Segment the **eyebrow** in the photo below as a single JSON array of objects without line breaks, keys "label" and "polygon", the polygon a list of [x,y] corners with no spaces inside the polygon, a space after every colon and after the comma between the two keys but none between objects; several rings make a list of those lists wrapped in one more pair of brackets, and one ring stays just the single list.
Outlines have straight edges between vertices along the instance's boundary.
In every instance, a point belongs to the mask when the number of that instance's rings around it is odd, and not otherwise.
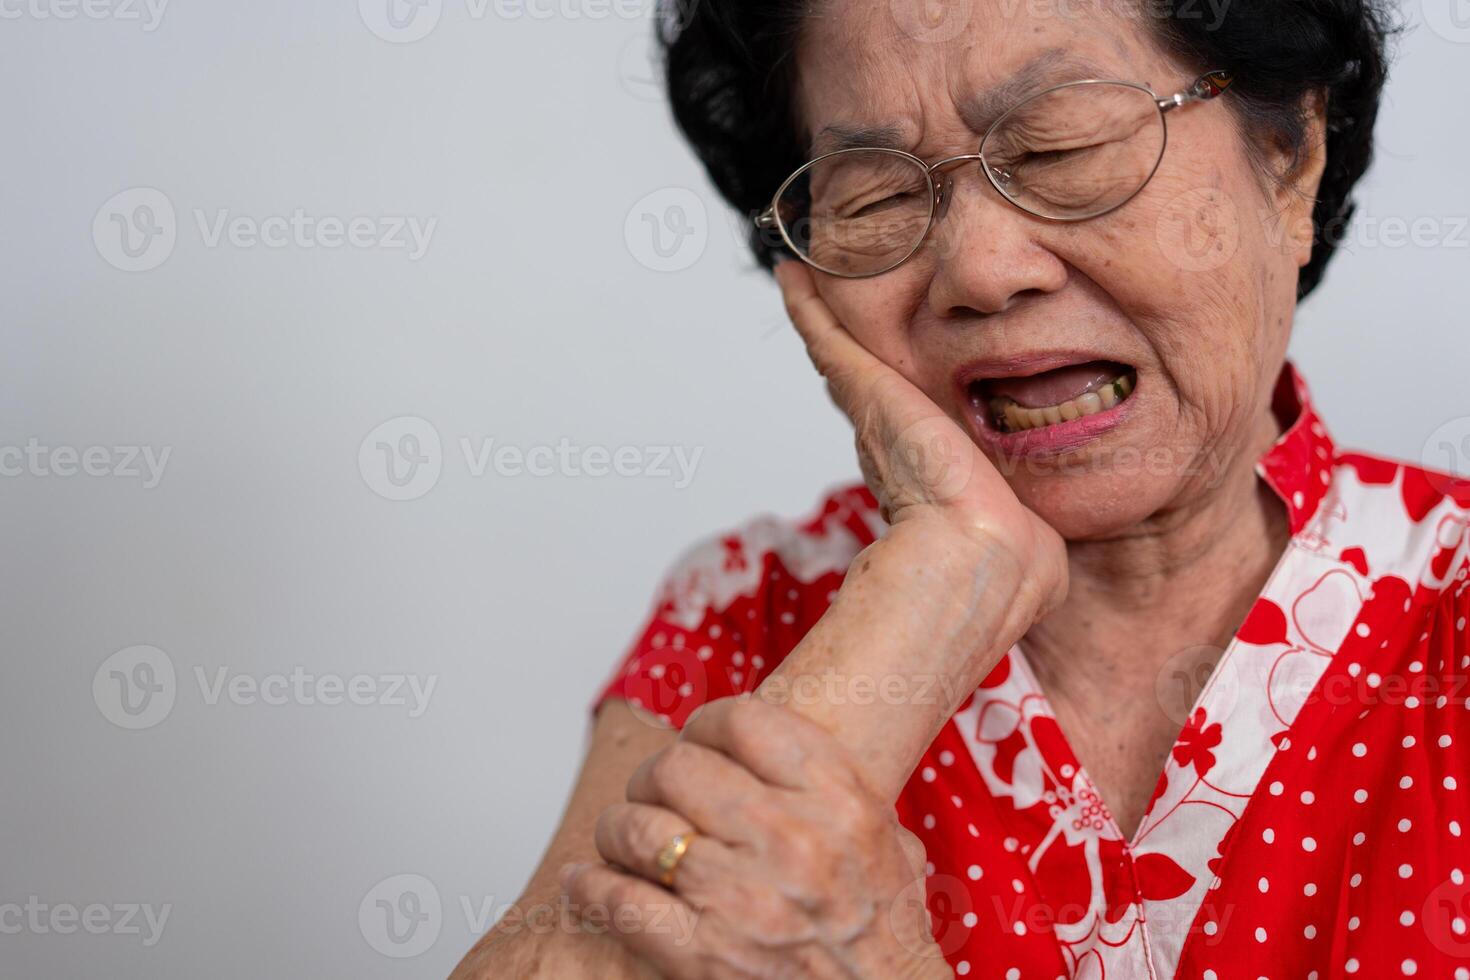
[{"label": "eyebrow", "polygon": [[[1093,62],[1061,48],[1052,48],[1039,54],[1003,82],[961,100],[957,107],[962,120],[974,133],[983,134],[1002,115],[1025,97],[1059,84],[1087,79],[1110,77],[1108,73]],[[851,126],[835,123],[824,127],[809,143],[812,156],[844,149],[872,147],[909,150],[901,127],[896,124]]]}]

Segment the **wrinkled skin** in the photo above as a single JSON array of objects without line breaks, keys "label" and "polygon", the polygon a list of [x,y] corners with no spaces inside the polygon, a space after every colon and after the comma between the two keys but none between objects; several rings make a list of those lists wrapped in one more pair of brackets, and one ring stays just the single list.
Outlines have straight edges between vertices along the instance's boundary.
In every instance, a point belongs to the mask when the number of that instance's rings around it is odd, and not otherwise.
[{"label": "wrinkled skin", "polygon": [[[1169,143],[1160,169],[1138,197],[1111,214],[1074,224],[1041,221],[1011,206],[974,171],[957,174],[955,197],[925,251],[891,273],[858,281],[818,275],[819,294],[852,336],[958,420],[968,409],[952,375],[967,359],[1075,349],[1134,366],[1140,380],[1129,422],[1083,452],[1098,465],[1042,470],[1021,466],[1006,476],[1019,498],[1070,541],[1136,534],[1145,525],[1214,506],[1224,470],[1248,470],[1274,432],[1266,405],[1286,350],[1294,310],[1297,268],[1310,256],[1310,239],[1290,232],[1310,227],[1310,195],[1265,178],[1251,159],[1226,95],[1215,102],[1188,106],[1168,115]],[[917,39],[898,25],[915,21],[909,0],[875,4],[840,0],[809,22],[800,51],[798,112],[808,133],[830,125],[899,127],[908,150],[927,162],[974,151],[979,137],[961,118],[956,99],[1003,84],[1034,59],[1063,54],[1039,87],[1087,77],[1066,61],[1091,62],[1102,77],[1145,84],[1162,96],[1181,90],[1200,69],[1172,62],[1152,44],[1146,19],[1112,14],[1121,4],[1050,5],[971,0],[945,15],[968,19],[968,27],[946,42]],[[1174,465],[1140,467],[1110,463],[1165,450]],[[1278,153],[1267,160],[1283,172],[1290,162]]]},{"label": "wrinkled skin", "polygon": [[[606,860],[635,874],[582,864],[563,870],[564,887],[577,907],[623,909],[638,922],[616,933],[668,977],[940,977],[950,975],[924,919],[923,889],[924,850],[915,836],[897,824],[891,805],[865,785],[859,764],[828,732],[790,711],[755,700],[726,699],[712,703],[690,721],[677,743],[646,761],[629,781],[628,802],[606,809],[596,825],[597,848]],[[671,836],[687,831],[692,822],[701,829],[677,869],[677,900],[651,883],[660,876],[654,858]]]},{"label": "wrinkled skin", "polygon": [[[994,587],[952,601],[1010,604],[1026,621],[992,628],[1023,632],[1044,683],[1071,670],[1098,702],[1132,706],[1152,699],[1150,667],[1194,638],[1201,622],[1227,634],[1284,543],[1275,504],[1263,504],[1251,468],[1278,431],[1268,405],[1291,331],[1298,268],[1309,259],[1311,198],[1323,161],[1317,148],[1298,161],[1271,145],[1251,153],[1226,97],[1170,114],[1168,152],[1149,186],[1119,211],[1077,224],[1048,223],[1013,208],[974,170],[956,177],[956,196],[924,249],[904,266],[873,279],[842,280],[790,263],[777,270],[787,308],[834,399],[853,421],[864,475],[893,525],[891,552],[918,564],[934,541],[966,541],[960,551],[1022,570],[998,599]],[[903,899],[922,878],[922,852],[892,818],[892,793],[873,791],[864,762],[823,726],[768,705],[717,702],[632,777],[627,803],[609,808],[598,822],[597,845],[608,865],[576,865],[562,879],[573,900],[649,909],[678,907],[699,923],[682,939],[633,928],[616,937],[668,977],[770,976],[916,977],[949,975],[923,925],[922,906]],[[809,135],[829,126],[898,128],[909,151],[928,161],[975,151],[980,133],[963,119],[956,101],[1013,81],[1038,60],[1052,73],[1026,79],[1033,88],[1091,76],[1139,82],[1163,96],[1182,89],[1205,67],[1174,64],[1151,43],[1146,19],[1122,16],[1114,4],[1070,6],[970,0],[962,31],[923,32],[915,4],[836,0],[810,19],[799,50],[798,112]],[[1127,364],[1138,372],[1133,408],[1122,424],[1050,465],[1007,465],[975,439],[969,403],[955,371],[976,358],[1019,358],[1059,351]],[[1153,712],[1103,717],[1101,730],[1086,727],[1101,711],[1059,682],[1052,694],[1062,724],[1108,737],[1077,741],[1124,829],[1133,827],[1176,726]],[[660,886],[653,856],[670,835],[699,828],[672,891]],[[1128,632],[1129,614],[1150,623],[1153,645],[1108,641]],[[1150,612],[1204,598],[1182,627]],[[1222,568],[1242,579],[1241,588],[1220,596]],[[933,601],[931,579],[912,585],[914,602]],[[1066,660],[1066,651],[1084,648],[1090,658]]]}]

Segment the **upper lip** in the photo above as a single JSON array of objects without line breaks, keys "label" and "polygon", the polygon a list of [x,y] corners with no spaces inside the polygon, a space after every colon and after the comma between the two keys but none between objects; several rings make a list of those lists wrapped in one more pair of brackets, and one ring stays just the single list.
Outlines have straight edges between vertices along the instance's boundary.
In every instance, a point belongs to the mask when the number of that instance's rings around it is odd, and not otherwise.
[{"label": "upper lip", "polygon": [[1128,364],[1107,352],[1084,350],[1048,350],[966,361],[956,369],[954,376],[957,387],[963,392],[977,381],[1030,376],[1059,368],[1096,361]]}]

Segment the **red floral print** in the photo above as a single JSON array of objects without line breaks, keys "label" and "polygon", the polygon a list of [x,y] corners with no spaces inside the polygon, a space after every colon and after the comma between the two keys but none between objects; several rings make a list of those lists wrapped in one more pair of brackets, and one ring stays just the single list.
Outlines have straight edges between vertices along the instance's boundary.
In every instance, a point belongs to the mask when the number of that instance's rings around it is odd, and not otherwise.
[{"label": "red floral print", "polygon": [[[957,976],[1000,980],[1315,977],[1324,980],[1413,976],[1470,980],[1470,489],[1468,481],[1369,456],[1337,452],[1294,369],[1286,367],[1274,397],[1284,434],[1257,464],[1257,473],[1285,505],[1294,539],[1208,681],[1167,759],[1143,821],[1131,839],[1125,838],[1065,738],[1020,648],[1013,649],[967,699],[926,752],[897,803],[897,817],[927,845],[929,903],[937,941]],[[821,616],[854,556],[886,529],[871,495],[859,485],[836,492],[805,522],[762,519],[694,548],[667,578],[649,622],[601,695],[639,703],[677,727],[699,703],[754,689]]]},{"label": "red floral print", "polygon": [[1193,766],[1197,774],[1203,779],[1215,763],[1215,756],[1211,750],[1222,742],[1222,729],[1220,724],[1206,724],[1206,714],[1204,708],[1195,708],[1171,752],[1176,764],[1186,767]]}]

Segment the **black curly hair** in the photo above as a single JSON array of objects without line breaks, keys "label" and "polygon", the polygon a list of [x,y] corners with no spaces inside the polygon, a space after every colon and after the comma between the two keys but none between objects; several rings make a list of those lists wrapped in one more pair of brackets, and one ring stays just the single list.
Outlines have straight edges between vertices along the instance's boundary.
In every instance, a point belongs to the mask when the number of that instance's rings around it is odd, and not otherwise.
[{"label": "black curly hair", "polygon": [[[1202,69],[1225,68],[1235,73],[1229,101],[1258,147],[1270,140],[1299,156],[1307,152],[1307,103],[1313,93],[1325,93],[1327,109],[1326,164],[1313,213],[1314,245],[1309,263],[1299,273],[1298,298],[1316,288],[1353,212],[1352,188],[1371,163],[1374,125],[1387,72],[1389,38],[1396,32],[1389,0],[1231,0],[1204,17],[1199,0],[1142,0],[1162,50]],[[752,216],[768,205],[771,192],[805,159],[793,113],[796,43],[811,0],[660,0],[659,36],[673,115],[721,194],[738,210]],[[783,245],[778,234],[752,226],[749,243],[760,266],[770,269]]]}]

